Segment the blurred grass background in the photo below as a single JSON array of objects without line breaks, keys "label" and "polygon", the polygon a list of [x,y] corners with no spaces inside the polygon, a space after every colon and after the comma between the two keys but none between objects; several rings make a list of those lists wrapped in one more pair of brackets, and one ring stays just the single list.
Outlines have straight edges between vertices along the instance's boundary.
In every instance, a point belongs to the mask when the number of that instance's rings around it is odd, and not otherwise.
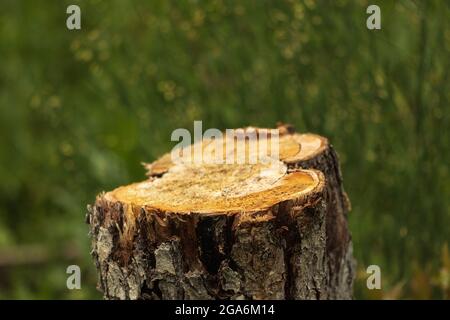
[{"label": "blurred grass background", "polygon": [[[203,120],[204,129],[214,127],[223,129],[248,125],[273,126],[277,120],[292,123],[301,131],[315,132],[329,137],[339,153],[347,191],[353,204],[350,220],[359,272],[355,286],[355,298],[449,298],[450,264],[448,243],[450,236],[450,121],[449,112],[450,86],[450,3],[446,1],[358,1],[352,0],[310,1],[227,1],[223,0],[119,1],[1,0],[0,23],[0,298],[42,299],[101,298],[96,289],[96,272],[89,255],[88,227],[84,223],[85,206],[101,191],[145,178],[140,161],[151,161],[171,148],[170,133],[177,128],[193,129],[193,120]],[[68,4],[79,4],[82,12],[82,31],[69,31],[65,26]],[[82,291],[66,289],[66,266],[77,263],[82,268]],[[366,278],[365,267],[378,264],[382,271],[382,290],[369,291],[365,286]],[[369,31],[366,26],[368,4],[380,5],[382,13],[382,31]]]}]

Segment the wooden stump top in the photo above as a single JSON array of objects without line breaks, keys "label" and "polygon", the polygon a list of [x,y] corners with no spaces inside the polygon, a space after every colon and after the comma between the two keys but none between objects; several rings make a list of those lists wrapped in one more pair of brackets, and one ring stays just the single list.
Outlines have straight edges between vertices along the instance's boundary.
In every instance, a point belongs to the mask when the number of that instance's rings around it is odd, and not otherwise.
[{"label": "wooden stump top", "polygon": [[281,162],[277,165],[272,164],[238,165],[182,165],[174,166],[161,177],[156,177],[142,182],[120,187],[105,195],[105,199],[163,211],[182,213],[189,213],[193,212],[206,214],[225,213],[252,212],[265,210],[276,204],[286,200],[294,200],[315,192],[322,191],[324,179],[320,172],[312,170],[299,170],[288,174],[286,165]]}]

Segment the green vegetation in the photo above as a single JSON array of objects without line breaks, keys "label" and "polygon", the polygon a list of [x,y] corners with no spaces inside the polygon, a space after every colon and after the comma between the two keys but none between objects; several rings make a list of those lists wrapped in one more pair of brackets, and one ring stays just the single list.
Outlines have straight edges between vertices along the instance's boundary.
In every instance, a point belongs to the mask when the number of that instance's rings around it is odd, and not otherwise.
[{"label": "green vegetation", "polygon": [[[276,121],[292,122],[298,130],[318,133],[329,137],[340,155],[346,188],[353,205],[350,220],[359,271],[355,291],[356,298],[449,298],[450,262],[448,244],[450,237],[450,80],[450,5],[448,1],[363,1],[347,0],[325,1],[224,1],[174,1],[59,1],[3,0],[0,15],[0,132],[0,298],[101,298],[95,289],[96,275],[89,253],[88,227],[84,223],[85,206],[101,191],[145,178],[140,161],[151,161],[171,148],[170,135],[174,129],[183,127],[192,130],[194,120],[203,120],[204,127],[230,128],[248,125],[273,126]],[[365,268],[371,264],[381,265],[383,290],[371,292],[365,288]],[[68,31],[65,25],[67,5],[79,3],[82,13],[82,31]],[[67,291],[65,270],[68,264],[79,264],[82,270],[82,290]],[[379,4],[382,12],[382,31],[369,31],[366,27],[366,9],[369,4]]]}]

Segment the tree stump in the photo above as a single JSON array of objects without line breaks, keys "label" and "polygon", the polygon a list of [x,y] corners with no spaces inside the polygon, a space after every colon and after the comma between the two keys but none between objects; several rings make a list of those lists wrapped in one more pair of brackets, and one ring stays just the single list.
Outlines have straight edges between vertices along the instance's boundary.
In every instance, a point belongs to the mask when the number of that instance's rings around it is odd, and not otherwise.
[{"label": "tree stump", "polygon": [[[288,126],[279,126],[279,160],[252,164],[174,164],[168,154],[147,166],[149,180],[121,187],[98,196],[94,205],[88,207],[88,220],[92,242],[92,252],[99,274],[99,286],[106,299],[348,299],[352,297],[352,285],[354,274],[351,240],[347,225],[347,215],[350,205],[342,186],[342,179],[336,154],[326,138],[310,134],[297,134]],[[263,132],[268,129],[246,128],[245,131]]]}]

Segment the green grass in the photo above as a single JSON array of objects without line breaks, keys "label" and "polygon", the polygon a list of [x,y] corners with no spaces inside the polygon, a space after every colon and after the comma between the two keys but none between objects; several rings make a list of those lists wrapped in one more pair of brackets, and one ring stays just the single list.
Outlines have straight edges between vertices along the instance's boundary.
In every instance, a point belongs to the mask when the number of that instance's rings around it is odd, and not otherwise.
[{"label": "green grass", "polygon": [[[35,265],[25,263],[0,269],[0,298],[100,298],[95,289],[95,270],[89,256],[88,228],[84,223],[85,206],[101,191],[145,178],[140,161],[150,161],[171,148],[170,135],[175,128],[193,129],[193,120],[203,120],[204,128],[231,128],[246,125],[273,126],[277,120],[292,123],[301,131],[315,132],[329,137],[340,156],[345,186],[353,205],[349,218],[359,270],[355,291],[356,298],[448,298],[450,265],[447,246],[450,236],[450,119],[449,115],[450,83],[450,5],[445,1],[265,1],[59,1],[3,0],[0,17],[0,133],[2,138],[0,158],[0,251],[34,244],[48,251],[45,261]],[[376,292],[365,289],[365,268],[371,264],[381,265],[383,290]],[[65,268],[75,262],[83,269],[82,291],[67,291]],[[82,14],[82,31],[70,31],[65,28],[66,6],[80,3]],[[366,9],[369,4],[379,4],[382,11],[382,31],[369,31],[366,27]]]}]

